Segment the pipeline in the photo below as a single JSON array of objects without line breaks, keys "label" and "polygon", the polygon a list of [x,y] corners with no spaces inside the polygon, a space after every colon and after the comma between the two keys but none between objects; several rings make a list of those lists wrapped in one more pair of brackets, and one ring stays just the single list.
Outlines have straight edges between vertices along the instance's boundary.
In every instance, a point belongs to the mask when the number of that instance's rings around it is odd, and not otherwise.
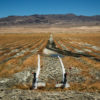
[{"label": "pipeline", "polygon": [[33,74],[32,89],[37,89],[39,87],[45,87],[46,85],[46,84],[42,82],[38,82],[38,78],[40,73],[40,55],[38,55],[38,67],[36,73]]},{"label": "pipeline", "polygon": [[63,75],[63,81],[60,83],[58,85],[57,83],[55,87],[59,88],[58,87],[66,88],[70,87],[70,85],[67,81],[67,73],[65,71],[64,65],[61,58],[58,56],[58,58],[59,58],[62,69]]},{"label": "pipeline", "polygon": [[36,74],[36,78],[38,79],[40,71],[40,55],[38,55],[38,68]]},{"label": "pipeline", "polygon": [[63,75],[63,80],[64,82],[64,78],[65,70],[64,65],[61,58],[58,56],[59,59],[61,64]]}]

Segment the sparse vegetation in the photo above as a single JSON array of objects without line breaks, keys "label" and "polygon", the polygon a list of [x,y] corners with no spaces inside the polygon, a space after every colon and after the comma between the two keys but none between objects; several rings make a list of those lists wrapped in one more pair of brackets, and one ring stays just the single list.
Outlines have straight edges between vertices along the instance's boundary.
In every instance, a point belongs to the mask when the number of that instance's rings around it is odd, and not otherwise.
[{"label": "sparse vegetation", "polygon": [[[59,88],[59,89],[54,88],[54,84],[57,83],[51,78],[50,77],[49,81],[46,79],[48,82],[52,81],[52,83],[47,83],[47,87],[45,88],[39,89],[36,91],[60,91],[75,90],[83,92],[85,91],[90,92],[96,92],[96,91],[100,92],[100,86],[99,88],[100,82],[99,84],[100,79],[99,75],[100,69],[100,43],[99,45],[100,38],[100,34],[75,34],[53,34],[54,38],[54,41],[57,47],[58,48],[63,51],[64,49],[64,56],[62,59],[65,66],[65,68],[68,74],[68,79],[71,86],[69,87],[71,88],[65,89],[63,90]],[[43,56],[42,51],[46,46],[49,38],[49,34],[4,34],[0,34],[0,77],[3,78],[11,77],[12,76],[17,74],[15,73],[20,73],[29,68],[36,69],[37,67],[37,54],[40,54],[41,56],[41,66],[42,72],[44,68],[45,70],[44,55]],[[30,82],[25,84],[21,83],[16,84],[10,88],[16,89],[17,88],[26,90],[30,88],[31,87],[31,83]],[[48,58],[45,58],[46,62],[47,63],[51,61],[51,64],[55,59],[55,63],[57,61],[57,65],[59,64],[60,67],[60,65],[58,60],[56,58],[52,60]],[[49,69],[45,69],[48,71],[45,73],[41,73],[44,74],[49,73]],[[95,72],[96,73],[92,74],[94,72],[92,72],[95,68]],[[88,49],[86,52],[85,49]],[[92,47],[95,46],[95,48]],[[46,75],[42,76],[45,77],[45,76]],[[40,79],[42,77],[41,75]]]}]

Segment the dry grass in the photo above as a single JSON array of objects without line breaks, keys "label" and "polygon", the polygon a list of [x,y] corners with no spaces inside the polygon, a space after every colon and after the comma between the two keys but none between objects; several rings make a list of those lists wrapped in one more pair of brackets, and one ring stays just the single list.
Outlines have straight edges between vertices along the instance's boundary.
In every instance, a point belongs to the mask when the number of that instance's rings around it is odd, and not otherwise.
[{"label": "dry grass", "polygon": [[38,51],[39,54],[42,54],[42,50],[46,47],[48,40],[45,40],[41,45]]},{"label": "dry grass", "polygon": [[19,84],[14,86],[11,88],[16,89],[21,89],[26,90],[30,90],[30,87],[33,85],[31,84]]},{"label": "dry grass", "polygon": [[88,27],[88,26],[74,27],[48,27],[50,28],[46,27],[47,28],[43,27],[45,28],[40,28],[39,26],[35,27],[30,26],[26,27],[28,26],[25,27],[21,26],[17,27],[1,27],[0,29],[0,33],[49,33],[47,32],[52,33],[100,33],[100,26],[94,26]]},{"label": "dry grass", "polygon": [[61,45],[58,44],[58,40],[55,39],[54,41],[58,49],[59,47],[62,51],[62,49]]},{"label": "dry grass", "polygon": [[88,84],[82,83],[83,84],[77,83],[70,83],[71,86],[70,87],[68,90],[75,90],[83,92],[100,92],[100,83],[98,82],[92,84]]},{"label": "dry grass", "polygon": [[[36,49],[34,48],[39,48],[40,45],[40,49],[41,51],[44,47],[43,43],[44,44],[46,45],[46,41],[47,41],[49,36],[48,35],[50,34],[0,34],[0,40],[1,38],[0,45],[0,49],[1,49],[0,53],[1,57],[0,55],[0,61],[2,62],[9,58],[9,57],[13,57],[14,56],[18,53],[19,53],[28,48],[30,50],[28,51],[27,51],[23,54],[16,57],[12,59],[10,59],[7,61],[1,64],[0,65],[0,77],[6,77],[10,76],[15,73],[19,72],[25,69],[25,68],[32,67],[36,67],[37,65],[37,53],[33,54],[29,51]],[[22,59],[28,55],[31,55],[26,59],[24,60]],[[15,49],[19,50],[16,52],[12,52],[12,50],[17,50]]]},{"label": "dry grass", "polygon": [[23,65],[24,67],[28,67],[31,66],[32,67],[37,66],[37,62],[38,60],[37,55],[33,55],[29,57],[25,60],[24,59]]},{"label": "dry grass", "polygon": [[91,92],[95,92],[96,91],[100,92],[100,82],[99,81],[93,82],[95,83],[91,82],[93,80],[93,76],[91,76],[89,72],[90,72],[90,69],[94,68],[92,67],[97,68],[98,71],[100,68],[100,62],[97,62],[88,58],[84,57],[81,57],[81,59],[83,59],[89,64],[85,64],[83,61],[83,63],[72,57],[64,57],[63,60],[63,62],[65,66],[65,69],[66,67],[68,71],[68,68],[73,67],[78,67],[76,68],[81,69],[81,73],[78,75],[80,75],[86,78],[85,82],[83,83],[76,83],[74,82],[69,84],[71,85],[69,89],[67,90],[75,90],[85,92],[86,91]]},{"label": "dry grass", "polygon": [[[34,68],[37,67],[37,54],[38,53],[41,55],[42,53],[43,48],[45,47],[50,34],[12,34],[0,34],[0,56],[0,61],[2,61],[9,57],[10,57],[23,50],[27,48],[29,48],[29,51],[26,52],[22,55],[9,60],[6,62],[2,64],[0,64],[0,77],[7,77],[12,75],[15,73],[23,71],[25,68],[34,67]],[[79,74],[87,79],[84,83],[74,83],[76,82],[70,83],[71,87],[66,90],[70,90],[87,91],[91,92],[98,91],[100,92],[100,83],[97,81],[93,83],[92,81],[91,83],[92,77],[89,73],[89,72],[91,69],[92,68],[96,68],[96,70],[100,70],[100,62],[95,60],[93,60],[90,58],[82,56],[80,59],[85,61],[86,63],[83,62],[71,56],[67,56],[67,57],[62,58],[66,69],[71,67],[75,67],[76,68],[81,69],[81,73]],[[76,32],[73,34],[54,34],[54,40],[57,46],[61,49],[64,49],[58,44],[58,40],[59,41],[67,47],[70,51],[74,52],[74,49],[71,48],[71,46],[80,50],[83,50],[83,48],[89,49],[96,53],[100,54],[100,51],[91,49],[87,46],[83,46],[81,47],[77,44],[72,44],[69,42],[81,42],[86,43],[100,47],[100,34],[96,34],[96,31],[95,34],[87,34],[90,32],[90,31],[86,34],[76,34]],[[48,87],[37,90],[38,91],[57,91],[62,91],[62,89],[58,88],[59,89],[54,88],[54,83],[50,84],[47,84],[47,86]],[[31,84],[19,84],[13,87],[14,88],[25,89],[25,90],[30,88],[31,86]],[[30,50],[33,50],[39,46],[37,53],[36,53],[31,55],[27,58],[24,60],[21,59],[23,58],[30,54]],[[10,51],[15,49],[17,48],[20,50],[16,53],[14,52],[8,55],[3,55],[8,53],[12,52]],[[42,58],[43,60],[42,56],[41,57],[41,67],[43,63]],[[99,57],[100,57],[99,55],[95,55],[96,58],[100,59]],[[84,31],[84,29],[80,29],[82,28],[78,29],[77,28],[77,32],[79,30]],[[72,32],[74,32],[76,28],[71,31]],[[90,55],[94,55],[93,53],[89,53]],[[20,47],[22,48],[18,48],[19,47]],[[16,31],[17,33],[17,30]]]},{"label": "dry grass", "polygon": [[87,66],[86,66],[82,63],[73,57],[69,56],[68,57],[64,57],[63,60],[64,65],[67,67],[77,67],[78,68],[86,70],[85,69],[87,70]]},{"label": "dry grass", "polygon": [[[0,72],[1,70],[0,74],[0,77],[6,77],[11,76],[11,75],[16,73],[19,72],[20,72],[27,68],[32,67],[36,68],[37,66],[38,59],[37,56],[38,58],[37,54],[35,54],[29,57],[25,60],[23,62],[22,61],[20,65],[20,59],[16,58],[18,59],[13,59],[4,64],[0,67]],[[43,63],[43,62],[41,59],[41,67]],[[42,57],[41,58],[42,60]]]},{"label": "dry grass", "polygon": [[99,71],[100,69],[100,62],[98,62],[94,60],[90,59],[86,57],[82,57],[82,59],[86,61],[90,66],[94,66],[93,67],[98,69]]}]

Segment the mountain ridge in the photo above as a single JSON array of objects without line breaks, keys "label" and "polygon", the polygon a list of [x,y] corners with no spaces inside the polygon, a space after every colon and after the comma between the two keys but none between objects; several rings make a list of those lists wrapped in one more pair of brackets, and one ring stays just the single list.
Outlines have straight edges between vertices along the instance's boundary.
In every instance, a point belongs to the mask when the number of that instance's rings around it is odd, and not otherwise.
[{"label": "mountain ridge", "polygon": [[30,25],[37,26],[35,25],[40,25],[55,26],[85,26],[83,25],[92,26],[99,26],[100,24],[100,15],[90,16],[79,15],[79,16],[75,14],[69,13],[71,14],[53,14],[41,15],[37,14],[28,16],[10,16],[2,18],[0,18],[0,26],[19,26]]}]

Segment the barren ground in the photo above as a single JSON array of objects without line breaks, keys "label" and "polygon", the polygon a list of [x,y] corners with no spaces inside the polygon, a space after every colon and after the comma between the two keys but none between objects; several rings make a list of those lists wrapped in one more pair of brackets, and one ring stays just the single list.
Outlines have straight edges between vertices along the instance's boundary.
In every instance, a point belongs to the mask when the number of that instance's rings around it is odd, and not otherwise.
[{"label": "barren ground", "polygon": [[18,27],[0,27],[0,33],[100,33],[100,26],[89,26],[91,27],[87,26],[75,27],[71,27],[67,28],[69,27],[63,27],[65,28],[61,27],[52,27],[42,28],[38,26],[39,27],[35,27],[29,26],[31,27],[27,26],[24,27],[22,26]]},{"label": "barren ground", "polygon": [[[44,56],[42,52],[44,48],[45,48],[48,41],[50,35],[49,33],[45,34],[41,34],[40,33],[45,31],[31,29],[30,31],[22,29],[20,30],[8,28],[5,31],[3,27],[0,31],[0,33],[34,33],[34,34],[4,34],[0,34],[0,100],[99,100],[100,98],[100,31],[99,27],[92,27],[92,29],[88,27],[82,27],[77,29],[78,28],[63,29],[64,34],[60,34],[60,33],[62,30],[53,28],[54,32],[55,33],[59,32],[59,34],[53,34],[54,39],[54,43],[55,41],[57,47],[60,48],[62,55],[63,55],[62,60],[64,64],[66,71],[68,74],[68,82],[70,85],[70,87],[66,89],[56,88],[54,87],[56,83],[62,81],[62,75],[61,66],[59,61],[57,57]],[[40,73],[39,80],[47,83],[47,86],[44,88],[39,88],[36,90],[30,90],[30,88],[32,84],[32,79],[33,77],[32,72],[35,72],[37,69],[37,55],[40,54],[41,56],[41,69]],[[46,30],[45,32],[53,32],[53,31],[45,29]],[[39,34],[35,34],[35,33],[35,32],[39,33]],[[65,34],[67,33],[72,33],[70,34]],[[83,33],[87,33],[88,34],[83,34]]]}]

